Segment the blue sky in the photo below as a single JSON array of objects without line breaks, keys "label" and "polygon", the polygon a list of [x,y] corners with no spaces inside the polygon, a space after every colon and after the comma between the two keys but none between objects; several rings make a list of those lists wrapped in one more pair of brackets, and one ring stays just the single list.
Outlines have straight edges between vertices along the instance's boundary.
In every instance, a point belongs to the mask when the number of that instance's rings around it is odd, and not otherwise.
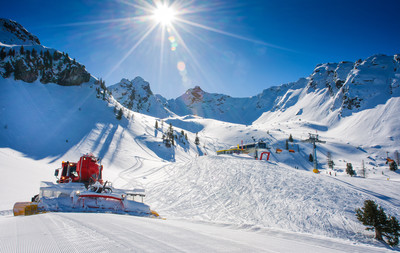
[{"label": "blue sky", "polygon": [[392,55],[400,52],[400,19],[398,13],[400,9],[400,0],[364,0],[360,1],[342,0],[272,0],[170,1],[169,5],[174,6],[177,17],[171,23],[172,27],[160,25],[152,19],[138,18],[151,14],[150,7],[157,5],[152,1],[141,1],[125,0],[121,1],[75,0],[64,1],[44,0],[1,1],[0,17],[13,19],[21,24],[40,39],[42,44],[65,52],[83,64],[95,76],[103,78],[108,86],[114,84],[125,78],[132,79],[139,75],[149,82],[154,93],[160,94],[167,98],[175,98],[184,93],[187,89],[198,85],[208,92],[227,94],[236,97],[252,96],[271,86],[296,81],[301,77],[307,77],[318,63],[348,61],[355,61],[380,53]]}]

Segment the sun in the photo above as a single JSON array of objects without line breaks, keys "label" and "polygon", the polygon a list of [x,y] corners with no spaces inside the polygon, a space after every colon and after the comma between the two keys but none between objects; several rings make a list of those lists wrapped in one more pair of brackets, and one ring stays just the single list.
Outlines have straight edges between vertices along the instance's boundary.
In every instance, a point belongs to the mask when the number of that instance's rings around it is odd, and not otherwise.
[{"label": "sun", "polygon": [[164,26],[168,26],[172,24],[172,23],[175,19],[176,15],[176,12],[172,7],[164,5],[158,5],[153,12],[153,19],[158,23]]}]

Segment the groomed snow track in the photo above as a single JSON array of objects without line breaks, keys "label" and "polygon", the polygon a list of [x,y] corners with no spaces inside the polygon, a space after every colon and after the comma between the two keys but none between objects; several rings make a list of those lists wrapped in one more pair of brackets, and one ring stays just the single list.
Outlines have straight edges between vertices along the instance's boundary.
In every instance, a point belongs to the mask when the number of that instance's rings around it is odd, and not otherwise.
[{"label": "groomed snow track", "polygon": [[0,252],[29,252],[54,253],[63,252],[67,253],[74,252],[90,253],[109,252],[301,252],[382,252],[387,250],[368,246],[348,244],[299,234],[245,231],[219,226],[172,220],[166,220],[136,217],[124,215],[79,213],[49,213],[30,216],[21,216],[17,217],[7,216],[0,217],[2,226],[0,228]]}]

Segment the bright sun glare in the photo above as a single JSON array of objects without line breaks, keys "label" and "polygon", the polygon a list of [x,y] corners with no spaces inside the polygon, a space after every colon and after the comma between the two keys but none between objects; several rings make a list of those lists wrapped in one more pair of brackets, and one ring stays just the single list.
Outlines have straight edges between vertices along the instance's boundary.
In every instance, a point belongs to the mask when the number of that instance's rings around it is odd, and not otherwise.
[{"label": "bright sun glare", "polygon": [[174,9],[165,5],[160,5],[154,10],[153,17],[156,22],[161,24],[162,25],[166,26],[167,25],[171,25],[172,22],[175,18],[176,13],[175,13]]},{"label": "bright sun glare", "polygon": [[[110,75],[119,68],[122,63],[155,31],[162,33],[156,38],[160,38],[160,73],[162,73],[162,68],[165,62],[163,58],[164,54],[164,41],[169,42],[170,50],[178,54],[180,58],[184,55],[189,56],[195,68],[201,70],[202,66],[199,63],[188,45],[181,35],[182,32],[193,34],[188,28],[193,27],[197,29],[201,29],[238,39],[252,42],[258,44],[283,49],[280,47],[225,31],[206,25],[192,19],[198,17],[200,22],[202,12],[209,12],[213,9],[193,5],[193,0],[188,1],[184,0],[128,0],[121,0],[121,2],[133,7],[138,14],[128,18],[122,19],[123,21],[136,22],[135,24],[150,23],[146,28],[145,32],[141,33],[140,37],[135,38],[133,45],[121,59],[109,72],[106,77]],[[188,82],[187,71],[189,64],[181,59],[176,64],[177,68],[182,77],[183,82]],[[99,21],[99,23],[122,21],[119,19],[109,20]],[[177,24],[180,29],[177,29]]]}]

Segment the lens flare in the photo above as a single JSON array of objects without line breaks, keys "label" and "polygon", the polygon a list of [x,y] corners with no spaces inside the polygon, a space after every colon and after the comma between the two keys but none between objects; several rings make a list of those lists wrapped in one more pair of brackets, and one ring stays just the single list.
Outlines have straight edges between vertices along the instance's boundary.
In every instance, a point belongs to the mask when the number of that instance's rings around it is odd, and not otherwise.
[{"label": "lens flare", "polygon": [[179,61],[177,64],[177,69],[181,72],[183,72],[186,68],[186,66],[184,62],[183,61]]},{"label": "lens flare", "polygon": [[[120,68],[121,64],[136,51],[142,45],[144,41],[154,37],[160,42],[159,76],[159,80],[163,80],[162,76],[164,72],[162,68],[167,63],[164,59],[165,49],[164,47],[168,44],[175,57],[185,59],[186,63],[190,64],[190,72],[201,73],[206,79],[209,75],[206,73],[204,64],[200,64],[198,57],[194,52],[198,51],[195,44],[191,45],[193,41],[190,37],[182,36],[184,34],[191,35],[196,38],[201,42],[208,43],[199,30],[215,33],[237,39],[250,42],[268,48],[274,48],[294,52],[291,50],[280,46],[257,40],[238,34],[236,34],[204,24],[206,20],[202,20],[202,16],[209,17],[209,13],[213,11],[219,5],[198,5],[193,3],[196,1],[172,0],[118,0],[122,3],[134,9],[133,16],[122,18],[65,24],[65,26],[106,24],[116,24],[123,29],[127,25],[136,29],[132,34],[136,34],[132,41],[132,46],[114,66],[106,76],[106,78],[110,76],[115,71]],[[171,67],[176,63],[184,85],[191,85],[191,80],[190,76],[194,73],[188,73],[185,62],[182,61],[176,62],[176,58],[172,58],[174,62]],[[225,57],[228,62],[234,61],[236,57]],[[160,35],[154,36],[153,31],[160,32]],[[137,33],[140,27],[143,27],[142,32]],[[129,15],[133,14],[129,11]]]}]

